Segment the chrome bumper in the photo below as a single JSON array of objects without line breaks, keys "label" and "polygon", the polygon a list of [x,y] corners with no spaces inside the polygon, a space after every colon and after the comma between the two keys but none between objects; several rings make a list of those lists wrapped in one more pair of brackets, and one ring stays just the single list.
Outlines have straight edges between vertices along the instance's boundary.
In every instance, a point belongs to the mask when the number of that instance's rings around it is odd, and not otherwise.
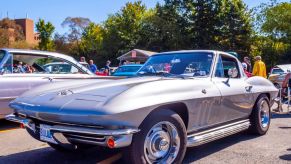
[{"label": "chrome bumper", "polygon": [[[130,128],[124,129],[109,130],[89,128],[87,127],[80,127],[64,125],[52,125],[50,128],[51,133],[52,133],[55,140],[60,144],[67,144],[65,145],[71,144],[71,142],[83,143],[102,146],[108,147],[107,143],[108,139],[112,139],[113,138],[115,142],[115,144],[114,148],[117,148],[129,146],[131,143],[133,134],[139,132],[139,129]],[[36,133],[36,126],[34,122],[30,119],[26,118],[22,118],[12,114],[5,116],[5,119],[11,121],[23,124],[26,127],[35,133]]]}]

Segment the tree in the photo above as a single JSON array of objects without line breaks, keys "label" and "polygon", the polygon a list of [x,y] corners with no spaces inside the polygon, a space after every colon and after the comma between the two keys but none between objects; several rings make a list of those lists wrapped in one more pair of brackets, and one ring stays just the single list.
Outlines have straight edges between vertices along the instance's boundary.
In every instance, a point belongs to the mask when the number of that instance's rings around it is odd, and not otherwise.
[{"label": "tree", "polygon": [[82,53],[82,55],[88,58],[92,58],[99,54],[100,56],[100,52],[102,48],[103,38],[103,28],[99,25],[94,23],[90,23],[84,30],[83,34],[82,35],[80,46],[80,49]]},{"label": "tree", "polygon": [[58,52],[66,54],[71,54],[72,43],[69,42],[67,37],[64,33],[64,35],[62,35],[58,33],[57,32],[54,36],[53,41],[55,46],[55,50]]},{"label": "tree", "polygon": [[155,51],[165,51],[182,49],[186,49],[190,47],[189,36],[187,32],[187,23],[183,17],[179,12],[180,4],[179,2],[174,2],[167,0],[164,5],[157,4],[155,10],[149,10],[150,14],[146,17],[143,23],[143,28],[141,32],[142,37],[146,48]]},{"label": "tree", "polygon": [[109,18],[105,21],[104,26],[104,39],[103,46],[105,53],[106,58],[110,59],[115,58],[119,55],[139,46],[140,41],[142,40],[140,33],[142,29],[142,24],[147,11],[145,5],[142,4],[141,1],[138,1],[133,3],[129,2],[117,13],[109,16]]},{"label": "tree", "polygon": [[0,21],[0,47],[11,47],[13,46],[12,43],[24,40],[24,35],[23,30],[21,26],[17,24],[16,23],[14,20],[10,20],[9,18],[5,18]]},{"label": "tree", "polygon": [[290,41],[291,37],[291,3],[290,3],[284,2],[286,3],[281,3],[273,7],[265,9],[263,12],[264,12],[264,16],[265,18],[261,28],[262,28],[262,31],[271,35],[274,37],[278,38],[282,38],[287,39]]},{"label": "tree", "polygon": [[268,68],[280,63],[287,63],[291,62],[291,21],[291,3],[283,2],[285,3],[276,3],[278,2],[273,0],[268,3],[264,3],[254,9],[255,12],[253,17],[255,21],[257,34],[253,37],[252,52],[253,55],[262,55],[267,64]]},{"label": "tree", "polygon": [[236,51],[238,54],[243,55],[249,55],[251,47],[251,36],[253,32],[252,27],[250,13],[247,9],[245,4],[240,0],[222,0],[220,5],[221,9],[220,10],[219,21],[221,24],[218,28],[219,30],[217,38],[217,43],[222,50],[229,51]]},{"label": "tree", "polygon": [[67,38],[70,43],[71,41],[72,46],[71,48],[71,52],[75,55],[79,56],[81,54],[80,45],[80,40],[84,31],[84,30],[90,23],[91,22],[90,19],[81,17],[67,17],[62,23],[61,25],[64,27],[69,27],[69,33],[67,34]]},{"label": "tree", "polygon": [[46,22],[42,19],[38,19],[40,20],[36,23],[36,28],[38,33],[39,32],[40,41],[38,47],[41,50],[46,50],[50,51],[54,50],[54,44],[52,40],[52,35],[55,29],[55,27],[50,22],[44,23]]},{"label": "tree", "polygon": [[68,39],[73,42],[78,41],[81,39],[82,34],[84,30],[90,23],[91,22],[90,19],[81,17],[67,17],[62,23],[61,25],[64,27],[68,26],[69,28],[70,33],[68,35]]},{"label": "tree", "polygon": [[187,25],[188,23],[189,34],[191,38],[191,48],[200,49],[210,49],[217,48],[217,43],[215,39],[216,36],[219,35],[220,25],[219,15],[221,14],[220,7],[220,1],[218,0],[186,0],[182,2],[182,6],[184,11],[183,15],[185,16],[188,22]]}]

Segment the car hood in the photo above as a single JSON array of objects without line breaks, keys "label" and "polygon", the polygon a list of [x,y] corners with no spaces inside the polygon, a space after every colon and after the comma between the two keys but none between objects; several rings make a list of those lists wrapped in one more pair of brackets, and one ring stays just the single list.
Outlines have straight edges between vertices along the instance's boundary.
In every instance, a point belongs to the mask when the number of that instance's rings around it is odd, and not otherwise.
[{"label": "car hood", "polygon": [[[53,112],[57,112],[59,110],[65,110],[67,114],[72,114],[76,111],[81,109],[85,112],[96,111],[101,107],[109,100],[113,97],[127,90],[132,87],[137,85],[143,83],[160,80],[162,77],[135,77],[137,78],[132,78],[116,80],[103,80],[101,79],[97,80],[73,81],[54,83],[47,85],[41,86],[34,89],[25,93],[10,103],[10,107],[11,107],[17,110],[29,110],[33,111],[42,109],[41,110]],[[106,114],[101,108],[99,114]]]}]

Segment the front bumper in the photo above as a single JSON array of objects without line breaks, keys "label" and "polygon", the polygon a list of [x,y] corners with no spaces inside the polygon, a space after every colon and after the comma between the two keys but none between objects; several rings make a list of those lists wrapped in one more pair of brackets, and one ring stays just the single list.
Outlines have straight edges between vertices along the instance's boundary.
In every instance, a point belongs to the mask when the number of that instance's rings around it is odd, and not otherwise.
[{"label": "front bumper", "polygon": [[[129,146],[131,143],[133,134],[139,132],[139,129],[130,128],[122,129],[99,129],[92,127],[77,126],[71,125],[54,124],[50,126],[50,131],[53,137],[57,142],[59,144],[67,145],[72,144],[84,143],[85,144],[97,145],[106,147],[108,146],[107,142],[109,139],[113,139],[115,144],[114,143],[114,148],[117,148]],[[38,123],[34,120],[29,118],[18,116],[14,114],[10,114],[5,117],[7,120],[23,124],[29,131],[33,133],[33,137],[39,140],[39,127]]]}]

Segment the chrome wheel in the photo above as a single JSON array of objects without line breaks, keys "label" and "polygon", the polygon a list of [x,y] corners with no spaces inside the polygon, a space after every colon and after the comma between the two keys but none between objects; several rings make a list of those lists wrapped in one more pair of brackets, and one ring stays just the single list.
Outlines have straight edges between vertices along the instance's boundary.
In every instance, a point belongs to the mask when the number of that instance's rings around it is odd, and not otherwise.
[{"label": "chrome wheel", "polygon": [[172,123],[165,121],[164,122],[160,122],[154,125],[150,130],[147,135],[145,139],[144,146],[144,152],[146,159],[148,163],[171,163],[174,161],[178,154],[180,147],[180,138],[178,132],[176,128]]},{"label": "chrome wheel", "polygon": [[270,118],[270,108],[268,102],[266,100],[262,100],[264,101],[261,101],[260,106],[260,119],[262,120],[260,120],[262,128],[266,128],[269,124]]}]

